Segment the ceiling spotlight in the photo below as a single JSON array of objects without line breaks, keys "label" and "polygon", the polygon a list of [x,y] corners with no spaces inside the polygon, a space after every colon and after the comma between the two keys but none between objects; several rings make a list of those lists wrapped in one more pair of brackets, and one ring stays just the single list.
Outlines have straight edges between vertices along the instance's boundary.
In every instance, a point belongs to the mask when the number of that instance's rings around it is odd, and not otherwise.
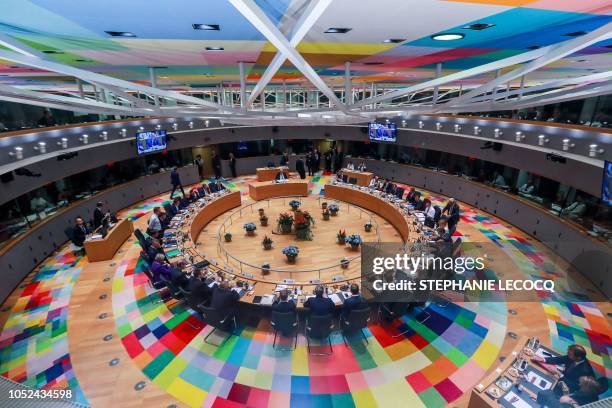
[{"label": "ceiling spotlight", "polygon": [[373,61],[371,62],[364,62],[363,65],[371,66],[378,65],[382,65],[385,63],[377,61]]},{"label": "ceiling spotlight", "polygon": [[525,140],[525,135],[520,131],[517,131],[515,134],[515,141],[517,142],[521,142],[524,138]]},{"label": "ceiling spotlight", "polygon": [[157,130],[161,130],[161,125],[159,124],[155,126],[157,127],[156,128]]},{"label": "ceiling spotlight", "polygon": [[130,32],[114,31],[105,31],[107,34],[113,37],[136,37],[136,35]]},{"label": "ceiling spotlight", "polygon": [[566,138],[562,140],[562,149],[563,151],[567,151],[571,148],[575,147],[575,143],[571,143],[571,139],[567,138]]},{"label": "ceiling spotlight", "polygon": [[495,130],[494,128],[494,137],[497,138],[498,138],[503,135],[503,131],[500,131],[502,130],[496,128]]},{"label": "ceiling spotlight", "polygon": [[209,127],[210,123],[210,121],[209,120],[205,120],[205,126],[208,127]]},{"label": "ceiling spotlight", "polygon": [[473,131],[474,131],[474,135],[478,136],[481,132],[482,131],[479,126],[474,126]]},{"label": "ceiling spotlight", "polygon": [[43,50],[42,52],[46,54],[62,54],[65,52],[58,50]]},{"label": "ceiling spotlight", "polygon": [[596,144],[592,144],[590,145],[589,146],[589,157],[594,157],[599,154],[602,154],[604,151],[604,149],[598,149],[598,145]]},{"label": "ceiling spotlight", "polygon": [[439,131],[441,130],[443,125],[441,123],[437,122],[436,125],[435,124],[437,130]]},{"label": "ceiling spotlight", "polygon": [[391,120],[387,119],[385,120],[386,124],[389,124],[391,122],[389,121]]},{"label": "ceiling spotlight", "polygon": [[407,120],[402,120],[402,126],[404,126],[405,127],[407,122],[405,121]]},{"label": "ceiling spotlight", "polygon": [[214,31],[218,31],[220,30],[220,26],[216,24],[203,24],[195,23],[197,24],[192,24],[193,29],[196,30],[203,30]]},{"label": "ceiling spotlight", "polygon": [[212,47],[206,47],[205,50],[208,51],[223,51],[224,49],[224,47],[221,47],[216,46]]},{"label": "ceiling spotlight", "polygon": [[61,138],[60,141],[57,142],[57,145],[64,149],[68,147],[68,139],[64,137],[65,138]]},{"label": "ceiling spotlight", "polygon": [[424,125],[424,122],[423,121],[419,121],[418,124],[419,129],[423,129]]},{"label": "ceiling spotlight", "polygon": [[83,134],[79,139],[79,141],[80,141],[84,144],[88,144],[88,136],[87,134]]},{"label": "ceiling spotlight", "polygon": [[188,127],[191,129],[195,128],[194,127],[194,123],[192,121],[188,123]]},{"label": "ceiling spotlight", "polygon": [[531,45],[533,46],[528,46],[527,49],[531,50],[535,50],[541,48],[539,45]]},{"label": "ceiling spotlight", "polygon": [[460,132],[461,128],[461,125],[460,124],[455,124],[454,127],[455,134],[456,133]]},{"label": "ceiling spotlight", "polygon": [[103,131],[100,135],[100,137],[103,141],[107,141],[108,139],[108,135],[107,131]]},{"label": "ceiling spotlight", "polygon": [[353,29],[351,28],[343,28],[331,27],[326,30],[325,33],[332,33],[343,34],[347,33]]},{"label": "ceiling spotlight", "polygon": [[125,138],[127,134],[127,130],[124,128],[122,129],[121,129],[120,133],[122,138]]},{"label": "ceiling spotlight", "polygon": [[572,32],[564,34],[564,36],[573,37],[581,36],[587,34],[587,32],[583,31],[575,31],[577,32]]},{"label": "ceiling spotlight", "polygon": [[34,147],[34,150],[36,150],[41,154],[47,153],[46,152],[46,143],[43,141],[39,141],[41,142],[38,142],[37,146]]},{"label": "ceiling spotlight", "polygon": [[139,129],[140,132],[143,132],[145,130],[143,126],[140,126]]},{"label": "ceiling spotlight", "polygon": [[463,27],[463,29],[475,30],[478,31],[493,27],[495,26],[495,24],[481,23],[477,23],[473,24]]},{"label": "ceiling spotlight", "polygon": [[431,35],[431,39],[438,41],[451,41],[463,39],[465,35],[461,33],[445,33],[441,34]]},{"label": "ceiling spotlight", "polygon": [[18,160],[24,159],[23,158],[23,148],[18,146],[14,148],[14,151],[10,152],[9,151],[9,156],[13,157]]},{"label": "ceiling spotlight", "polygon": [[172,126],[173,130],[176,131],[178,130],[178,123],[173,123]]},{"label": "ceiling spotlight", "polygon": [[406,39],[393,38],[391,39],[387,39],[382,42],[384,43],[391,43],[395,44],[404,42]]},{"label": "ceiling spotlight", "polygon": [[542,146],[548,143],[549,141],[549,139],[544,135],[542,134],[538,136],[538,145]]}]

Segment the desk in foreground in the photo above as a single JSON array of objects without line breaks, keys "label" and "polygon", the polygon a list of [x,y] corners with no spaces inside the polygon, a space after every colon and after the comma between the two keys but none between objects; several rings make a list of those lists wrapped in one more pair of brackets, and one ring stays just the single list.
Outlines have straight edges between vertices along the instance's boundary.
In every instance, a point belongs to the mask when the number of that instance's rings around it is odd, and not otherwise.
[{"label": "desk in foreground", "polygon": [[288,179],[289,173],[289,169],[284,166],[281,167],[277,167],[257,168],[256,171],[257,181],[259,182],[270,181],[275,180],[277,175],[282,171]]},{"label": "desk in foreground", "polygon": [[348,180],[353,178],[356,180],[356,184],[360,186],[368,186],[374,176],[374,174],[370,172],[363,172],[345,169],[342,169],[342,174],[347,176]]},{"label": "desk in foreground", "polygon": [[124,218],[111,228],[107,235],[103,239],[95,240],[89,240],[85,241],[84,246],[89,262],[96,262],[110,260],[113,258],[116,252],[132,233],[134,229],[131,220]]},{"label": "desk in foreground", "polygon": [[290,196],[308,196],[308,182],[303,180],[290,180],[281,183],[269,182],[257,182],[249,184],[249,196],[256,201],[275,197]]}]

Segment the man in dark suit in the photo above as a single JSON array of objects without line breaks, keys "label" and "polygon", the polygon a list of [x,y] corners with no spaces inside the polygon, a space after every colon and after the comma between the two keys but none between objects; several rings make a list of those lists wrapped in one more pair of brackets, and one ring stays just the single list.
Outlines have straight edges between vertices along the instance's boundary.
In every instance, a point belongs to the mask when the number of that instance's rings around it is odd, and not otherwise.
[{"label": "man in dark suit", "polygon": [[177,188],[181,188],[180,189],[184,197],[186,195],[185,194],[180,178],[177,167],[176,166],[172,169],[170,177],[171,177],[172,190],[170,195],[171,199],[173,195]]},{"label": "man in dark suit", "polygon": [[99,228],[102,224],[102,221],[104,217],[104,213],[102,209],[103,205],[103,203],[102,202],[98,202],[94,210],[93,215],[93,221],[94,227],[95,229]]},{"label": "man in dark suit", "polygon": [[231,288],[228,281],[222,281],[213,291],[210,307],[211,307],[217,310],[223,315],[233,317],[237,316],[237,303],[240,298],[239,294]]},{"label": "man in dark suit", "polygon": [[456,229],[456,226],[460,218],[460,209],[459,205],[454,198],[450,198],[448,202],[442,211],[442,214],[447,214],[448,229],[450,234],[452,235]]},{"label": "man in dark suit", "polygon": [[334,314],[335,310],[335,305],[332,300],[326,297],[323,297],[325,290],[322,285],[318,285],[314,291],[315,297],[310,298],[304,303],[304,307],[308,309],[311,315],[323,316],[329,314]]},{"label": "man in dark suit", "polygon": [[207,301],[211,298],[213,290],[207,285],[203,279],[204,274],[202,269],[195,269],[193,276],[189,280],[187,287],[189,292],[191,292],[191,297],[190,304],[199,305]]},{"label": "man in dark suit", "polygon": [[282,154],[280,161],[280,166],[287,166],[289,162],[289,156],[287,152],[286,152]]},{"label": "man in dark suit", "polygon": [[366,305],[364,301],[359,292],[359,286],[353,282],[350,286],[351,297],[345,300],[342,309],[342,317],[347,318],[352,310],[360,309]]},{"label": "man in dark suit", "polygon": [[89,231],[89,230],[85,224],[82,217],[78,216],[75,220],[75,226],[73,230],[73,238],[72,242],[78,247],[82,247]]},{"label": "man in dark suit", "polygon": [[305,169],[305,165],[304,161],[300,156],[296,161],[296,170],[300,176],[301,179],[305,179],[306,177]]},{"label": "man in dark suit", "polygon": [[296,307],[295,302],[291,299],[289,299],[289,292],[287,289],[283,289],[278,293],[278,297],[274,301],[272,307],[272,311],[279,312],[279,313],[296,312]]},{"label": "man in dark suit", "polygon": [[533,356],[532,361],[549,364],[559,365],[563,365],[564,370],[555,389],[556,394],[565,393],[563,389],[565,384],[570,394],[580,389],[580,377],[587,376],[594,377],[594,372],[592,367],[586,359],[586,351],[583,346],[575,344],[569,346],[565,356],[542,358],[538,356]]},{"label": "man in dark suit", "polygon": [[165,254],[161,244],[159,240],[152,237],[149,245],[147,249],[147,255],[148,261],[150,265],[155,261],[157,255],[159,254],[163,254],[165,258]]},{"label": "man in dark suit", "polygon": [[212,157],[212,162],[214,173],[216,178],[220,178],[222,174],[221,171],[221,160],[219,156],[213,150]]},{"label": "man in dark suit", "polygon": [[417,194],[417,193],[414,187],[411,187],[406,197],[406,201],[412,204],[413,204],[416,198]]}]

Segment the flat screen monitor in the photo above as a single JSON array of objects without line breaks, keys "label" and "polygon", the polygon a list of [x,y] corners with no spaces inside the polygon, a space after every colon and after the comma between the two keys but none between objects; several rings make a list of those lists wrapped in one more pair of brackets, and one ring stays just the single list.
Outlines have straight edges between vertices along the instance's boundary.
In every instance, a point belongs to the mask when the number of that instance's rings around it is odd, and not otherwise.
[{"label": "flat screen monitor", "polygon": [[603,201],[607,204],[612,206],[612,162],[608,161],[605,161],[602,182],[602,193],[601,197]]},{"label": "flat screen monitor", "polygon": [[371,141],[396,142],[396,125],[393,123],[386,124],[371,122],[368,129],[369,137]]},{"label": "flat screen monitor", "polygon": [[136,133],[136,140],[137,150],[139,155],[165,150],[167,147],[167,136],[165,130],[155,130],[157,131],[140,132]]}]

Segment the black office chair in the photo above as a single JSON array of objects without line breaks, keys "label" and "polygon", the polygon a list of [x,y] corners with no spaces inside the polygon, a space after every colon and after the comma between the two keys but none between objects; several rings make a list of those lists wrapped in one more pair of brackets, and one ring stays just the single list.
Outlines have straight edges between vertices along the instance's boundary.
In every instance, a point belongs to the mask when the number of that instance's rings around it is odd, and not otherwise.
[{"label": "black office chair", "polygon": [[163,282],[170,292],[173,298],[177,300],[181,300],[184,298],[179,286],[175,284],[168,278],[163,275],[160,275],[160,281]]},{"label": "black office chair", "polygon": [[403,188],[397,188],[395,192],[396,197],[400,199],[402,199],[405,191]]},{"label": "black office chair", "polygon": [[[392,321],[400,318],[405,315],[410,314],[417,316],[422,313],[424,316],[421,320],[417,320],[421,325],[431,317],[431,314],[424,309],[425,302],[394,302],[389,304],[381,303],[379,306],[379,322],[386,321]],[[412,329],[408,328],[395,335],[390,336],[393,338],[397,338],[403,336]],[[410,313],[416,309],[419,313]]]},{"label": "black office chair", "polygon": [[351,177],[348,179],[348,183],[351,184],[357,184],[357,179],[355,177]]},{"label": "black office chair", "polygon": [[[333,328],[333,316],[330,314],[321,316],[311,315],[306,320],[305,336],[307,341],[307,349],[309,354],[318,355],[330,355],[334,352],[331,343],[331,332]],[[322,342],[326,339],[328,340],[330,352],[328,353],[310,353],[310,338],[316,339]]]},{"label": "black office chair", "polygon": [[273,348],[276,348],[277,334],[278,336],[279,331],[283,337],[289,337],[294,334],[294,343],[292,349],[280,349],[278,350],[289,351],[295,350],[297,345],[298,329],[298,323],[297,312],[284,312],[272,311],[271,325],[274,330],[274,335]]},{"label": "black office chair", "polygon": [[145,251],[147,250],[147,242],[146,238],[140,229],[136,228],[134,231],[134,235],[135,235],[139,243],[144,252]]},{"label": "black office chair", "polygon": [[[216,346],[221,346],[233,335],[237,325],[235,317],[224,313],[212,307],[202,306],[201,308],[205,323],[213,327],[213,330],[205,337],[204,341],[208,344]],[[217,330],[228,333],[222,342],[218,344],[213,343],[208,341],[208,338]]]},{"label": "black office chair", "polygon": [[203,187],[199,187],[197,190],[198,193],[200,197],[204,197],[206,194],[206,192],[204,188]]},{"label": "black office chair", "polygon": [[349,182],[348,181],[348,176],[344,175],[342,175],[342,181],[345,183]]},{"label": "black office chair", "polygon": [[[179,285],[178,288],[183,297],[183,298],[191,308],[201,313],[198,309],[193,307],[191,299],[192,301],[191,291],[190,291]],[[196,330],[200,330],[204,327],[200,326],[196,326],[192,324],[187,320],[186,319],[187,324],[191,327]],[[198,306],[200,305],[195,305]]]},{"label": "black office chair", "polygon": [[173,214],[172,205],[170,204],[165,204],[163,207],[166,214],[169,216],[172,214]]},{"label": "black office chair", "polygon": [[218,191],[218,189],[215,183],[211,182],[207,185],[209,186],[209,191],[210,189],[211,193],[213,193]]},{"label": "black office chair", "polygon": [[366,328],[370,320],[370,315],[371,311],[370,308],[366,306],[359,309],[355,309],[350,311],[347,316],[342,315],[340,320],[340,324],[343,338],[345,345],[349,346],[346,337],[347,333],[352,333],[359,332],[365,340],[368,345],[369,342],[363,331],[364,328]]}]

